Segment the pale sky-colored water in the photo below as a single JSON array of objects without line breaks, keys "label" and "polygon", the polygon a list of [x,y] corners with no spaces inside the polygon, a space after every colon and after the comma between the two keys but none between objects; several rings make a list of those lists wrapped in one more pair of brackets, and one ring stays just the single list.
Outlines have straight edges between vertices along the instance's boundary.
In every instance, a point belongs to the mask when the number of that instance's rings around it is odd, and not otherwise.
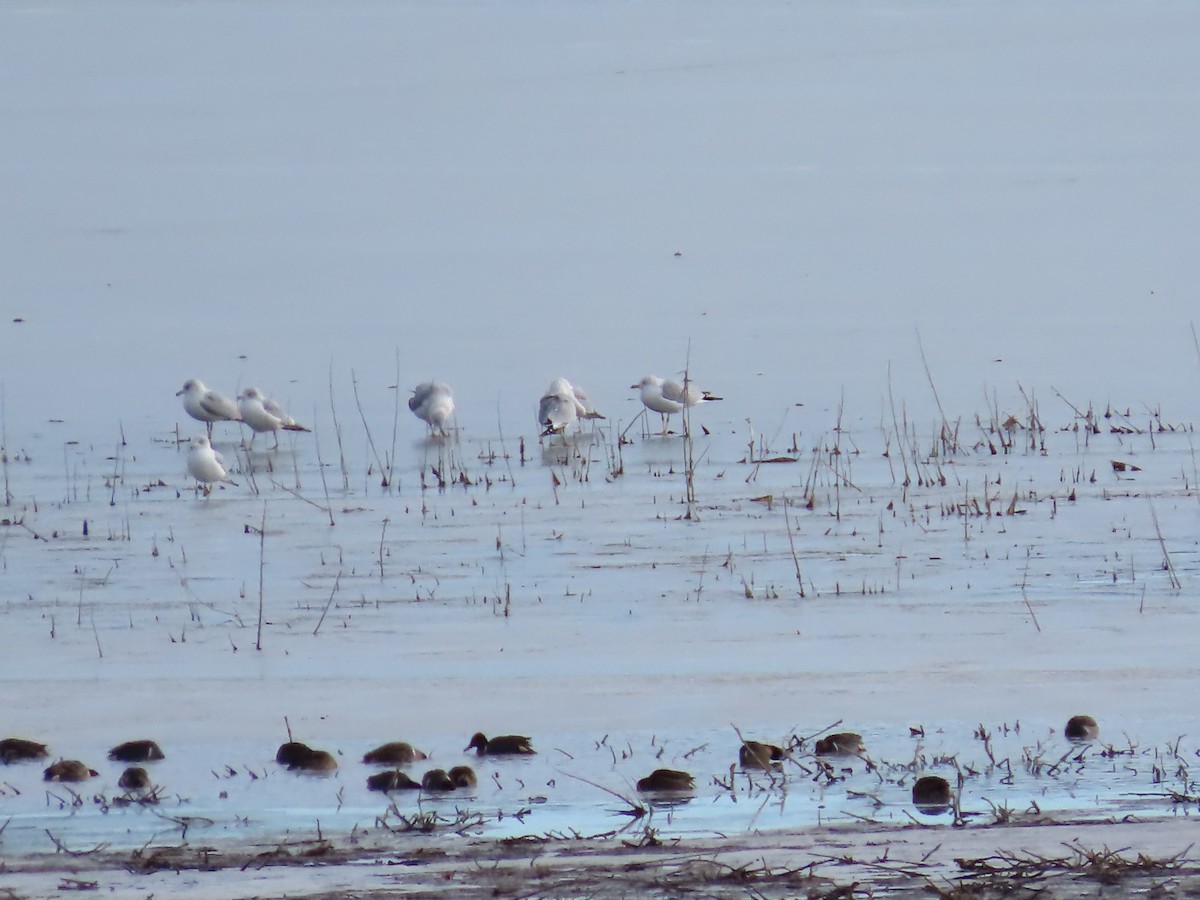
[{"label": "pale sky-colored water", "polygon": [[493,427],[498,403],[510,429],[522,428],[545,383],[562,373],[584,384],[602,407],[623,409],[639,376],[682,370],[690,340],[693,371],[737,399],[731,419],[775,420],[794,401],[831,409],[845,388],[852,416],[877,417],[891,361],[897,397],[927,412],[929,398],[915,337],[919,329],[944,401],[959,415],[979,409],[986,388],[1017,399],[1017,382],[1047,398],[1052,384],[1074,401],[1181,404],[1199,367],[1191,338],[1200,108],[1192,54],[1195,11],[1185,4],[1069,8],[931,2],[894,9],[877,5],[545,5],[303,5],[9,4],[4,12],[0,232],[7,250],[0,291],[23,327],[2,326],[9,423],[27,429],[51,416],[106,426],[117,417],[153,428],[175,412],[171,395],[189,375],[229,392],[251,383],[288,396],[301,412],[326,411],[330,367],[341,384],[356,370],[367,402],[389,412],[398,351],[402,384],[438,377],[456,385],[466,425]]}]

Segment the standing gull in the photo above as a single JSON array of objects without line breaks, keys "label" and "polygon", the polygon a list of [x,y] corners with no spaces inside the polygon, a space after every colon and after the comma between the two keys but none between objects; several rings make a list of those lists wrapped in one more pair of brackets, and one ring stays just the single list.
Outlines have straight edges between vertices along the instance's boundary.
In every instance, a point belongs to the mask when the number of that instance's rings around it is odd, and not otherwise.
[{"label": "standing gull", "polygon": [[454,413],[455,405],[451,388],[445,383],[430,381],[418,385],[413,391],[413,395],[408,402],[409,409],[428,425],[431,434],[436,431],[443,436],[447,435],[446,423]]},{"label": "standing gull", "polygon": [[663,433],[666,433],[668,416],[680,412],[686,407],[694,407],[701,403],[719,400],[723,398],[697,388],[688,380],[686,390],[683,384],[671,379],[665,380],[655,375],[646,375],[638,383],[631,385],[631,389],[639,389],[641,402],[649,410],[660,413],[663,419]]},{"label": "standing gull", "polygon": [[241,421],[242,417],[237,405],[233,400],[206,387],[201,380],[193,378],[186,381],[181,389],[176,392],[176,396],[182,396],[184,410],[193,418],[206,424],[208,435],[211,439],[213,423],[219,421]]},{"label": "standing gull", "polygon": [[257,388],[248,387],[238,395],[237,407],[242,421],[251,428],[254,433],[271,432],[275,438],[275,447],[278,447],[278,431],[282,430],[307,432],[309,429],[299,424],[273,400],[263,395]]},{"label": "standing gull", "polygon": [[213,449],[208,437],[202,435],[192,440],[187,458],[187,470],[190,475],[202,484],[206,495],[210,492],[213,483],[222,482],[237,485],[230,477],[221,454]]}]

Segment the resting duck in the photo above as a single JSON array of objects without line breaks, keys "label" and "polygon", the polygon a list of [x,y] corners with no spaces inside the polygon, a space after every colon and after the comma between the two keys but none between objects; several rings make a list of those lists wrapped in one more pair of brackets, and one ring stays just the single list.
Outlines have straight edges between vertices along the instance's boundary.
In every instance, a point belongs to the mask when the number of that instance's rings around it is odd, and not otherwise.
[{"label": "resting duck", "polygon": [[147,789],[151,784],[151,779],[149,774],[145,768],[139,767],[127,767],[118,780],[118,786],[123,789],[129,791],[139,791]]},{"label": "resting duck", "polygon": [[96,777],[99,773],[78,760],[60,760],[47,767],[44,771],[44,780],[48,781],[71,782],[82,782],[92,777]]},{"label": "resting duck", "polygon": [[931,811],[940,811],[950,805],[952,796],[950,786],[946,779],[939,776],[923,776],[914,783],[912,790],[913,803],[918,807],[924,807]]},{"label": "resting duck", "polygon": [[637,790],[641,792],[675,792],[690,791],[694,789],[694,778],[688,773],[682,771],[669,769],[657,769],[648,776],[639,780],[637,784]]},{"label": "resting duck", "polygon": [[1064,736],[1070,741],[1089,741],[1097,739],[1099,735],[1099,726],[1095,719],[1088,715],[1077,715],[1071,717],[1067,722],[1064,728]]},{"label": "resting duck", "polygon": [[426,772],[422,779],[421,786],[423,790],[430,791],[451,791],[456,788],[456,784],[445,770],[438,768]]},{"label": "resting duck", "polygon": [[161,760],[165,758],[163,753],[158,744],[152,740],[135,740],[122,743],[111,749],[108,753],[109,760],[124,762],[140,762]]},{"label": "resting duck", "polygon": [[866,752],[865,744],[861,735],[853,732],[842,732],[829,735],[817,741],[814,748],[817,755],[854,755]]},{"label": "resting duck", "polygon": [[407,742],[390,742],[379,746],[370,751],[363,756],[363,763],[372,764],[401,765],[427,759],[427,754],[415,748]]},{"label": "resting duck", "polygon": [[338,769],[336,760],[331,754],[323,750],[316,750],[301,742],[287,742],[279,747],[276,756],[276,761],[289,769],[310,772],[329,772]]},{"label": "resting duck", "polygon": [[776,767],[786,755],[783,749],[774,745],[753,741],[744,741],[739,750],[739,762],[742,767],[768,769]]},{"label": "resting duck", "polygon": [[15,762],[45,758],[48,754],[47,745],[20,738],[7,738],[0,741],[0,762],[6,765]]},{"label": "resting duck", "polygon": [[398,790],[411,790],[418,789],[422,786],[405,773],[398,770],[388,770],[367,777],[367,786],[369,790],[387,792]]}]

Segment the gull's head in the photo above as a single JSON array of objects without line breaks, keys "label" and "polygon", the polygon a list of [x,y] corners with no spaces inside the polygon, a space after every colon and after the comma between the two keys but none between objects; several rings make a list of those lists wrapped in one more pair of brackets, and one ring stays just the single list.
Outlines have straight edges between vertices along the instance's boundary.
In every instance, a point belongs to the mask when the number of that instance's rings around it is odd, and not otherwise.
[{"label": "gull's head", "polygon": [[248,387],[241,392],[239,399],[256,400],[260,400],[264,397],[256,387]]},{"label": "gull's head", "polygon": [[562,377],[558,377],[552,381],[547,391],[547,395],[558,395],[573,396],[574,391],[572,386],[568,380]]},{"label": "gull's head", "polygon": [[657,387],[663,385],[663,379],[655,375],[646,375],[637,383],[630,386],[631,389],[644,389],[648,387]]},{"label": "gull's head", "polygon": [[203,390],[201,383],[198,379],[187,379],[184,383],[181,389],[176,392],[176,396]]},{"label": "gull's head", "polygon": [[191,442],[191,447],[194,449],[200,449],[210,447],[210,442],[208,436],[200,436],[195,438]]}]

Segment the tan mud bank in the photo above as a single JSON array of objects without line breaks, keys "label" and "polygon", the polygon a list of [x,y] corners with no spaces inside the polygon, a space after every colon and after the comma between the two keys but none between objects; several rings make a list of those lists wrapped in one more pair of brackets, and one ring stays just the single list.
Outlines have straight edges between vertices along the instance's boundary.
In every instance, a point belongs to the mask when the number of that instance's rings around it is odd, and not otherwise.
[{"label": "tan mud bank", "polygon": [[272,845],[243,845],[220,850],[204,845],[148,846],[131,854],[79,850],[4,860],[0,893],[6,898],[36,898],[95,891],[112,898],[332,897],[707,897],[1000,896],[1037,891],[1040,897],[1122,896],[1146,892],[1192,893],[1200,889],[1200,863],[1191,851],[1197,826],[1188,818],[1111,822],[1057,822],[1044,819],[979,827],[925,826],[847,826],[800,831],[661,841],[649,830],[599,838],[522,838],[496,841],[431,834],[293,837]]}]

